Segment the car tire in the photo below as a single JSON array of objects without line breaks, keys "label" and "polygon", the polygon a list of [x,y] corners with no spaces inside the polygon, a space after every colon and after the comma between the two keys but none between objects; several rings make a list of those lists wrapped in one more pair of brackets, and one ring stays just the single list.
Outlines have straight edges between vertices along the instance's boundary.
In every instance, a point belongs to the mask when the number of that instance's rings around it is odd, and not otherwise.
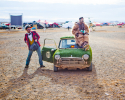
[{"label": "car tire", "polygon": [[57,72],[58,70],[58,66],[57,68],[54,64],[54,72]]},{"label": "car tire", "polygon": [[92,71],[92,61],[91,64],[88,68],[88,71]]}]

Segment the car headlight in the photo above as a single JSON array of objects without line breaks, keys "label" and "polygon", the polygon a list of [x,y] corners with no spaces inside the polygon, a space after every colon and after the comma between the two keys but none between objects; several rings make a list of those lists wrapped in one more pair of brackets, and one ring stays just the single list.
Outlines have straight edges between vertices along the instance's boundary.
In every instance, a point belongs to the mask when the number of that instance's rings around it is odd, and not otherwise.
[{"label": "car headlight", "polygon": [[55,59],[58,60],[60,57],[60,55],[55,55]]},{"label": "car headlight", "polygon": [[86,54],[82,56],[82,60],[83,59],[87,60],[89,57],[90,56]]}]

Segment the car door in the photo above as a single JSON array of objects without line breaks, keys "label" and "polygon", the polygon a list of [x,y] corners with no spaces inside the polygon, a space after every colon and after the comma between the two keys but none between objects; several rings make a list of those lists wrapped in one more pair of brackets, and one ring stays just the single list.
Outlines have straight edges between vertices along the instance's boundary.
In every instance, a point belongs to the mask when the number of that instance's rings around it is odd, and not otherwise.
[{"label": "car door", "polygon": [[42,54],[42,59],[45,61],[51,62],[52,64],[53,60],[53,55],[57,49],[57,47],[55,41],[52,39],[46,39],[48,38],[44,39],[44,44],[41,52]]}]

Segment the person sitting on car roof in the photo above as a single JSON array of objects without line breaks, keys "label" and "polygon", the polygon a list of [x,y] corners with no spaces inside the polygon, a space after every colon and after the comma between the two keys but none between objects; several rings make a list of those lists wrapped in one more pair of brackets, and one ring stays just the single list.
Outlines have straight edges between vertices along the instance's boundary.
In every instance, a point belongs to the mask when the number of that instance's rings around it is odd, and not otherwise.
[{"label": "person sitting on car roof", "polygon": [[89,31],[89,30],[88,26],[84,23],[84,18],[82,17],[79,18],[79,23],[75,23],[75,24],[72,30],[72,34],[75,35],[76,43],[76,45],[77,43],[79,47],[85,48],[85,50],[88,50],[89,48],[89,35],[88,37],[89,33],[88,35]]}]

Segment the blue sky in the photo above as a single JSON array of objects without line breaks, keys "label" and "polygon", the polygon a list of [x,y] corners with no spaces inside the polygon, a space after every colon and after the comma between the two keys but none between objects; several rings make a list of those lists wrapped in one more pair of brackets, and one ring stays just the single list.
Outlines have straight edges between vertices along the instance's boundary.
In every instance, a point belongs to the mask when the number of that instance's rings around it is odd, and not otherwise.
[{"label": "blue sky", "polygon": [[76,1],[70,0],[31,0],[0,0],[0,19],[9,19],[9,13],[17,15],[23,13],[23,20],[24,22],[31,21],[38,21],[39,19],[43,21],[46,20],[50,22],[56,22],[71,21],[78,21],[78,18],[82,16],[85,17],[85,20],[87,23],[88,19],[87,17],[91,17],[91,19],[92,21],[101,22],[118,21],[125,22],[125,0],[104,0],[106,1],[98,0],[74,0]]}]

